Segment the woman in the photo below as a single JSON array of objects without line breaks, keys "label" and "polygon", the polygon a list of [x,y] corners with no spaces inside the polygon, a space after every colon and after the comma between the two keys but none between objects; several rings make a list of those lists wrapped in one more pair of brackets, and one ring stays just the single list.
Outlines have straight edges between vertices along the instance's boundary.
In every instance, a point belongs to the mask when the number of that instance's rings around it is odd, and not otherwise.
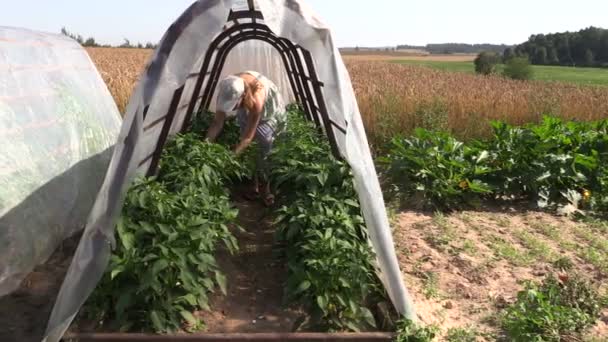
[{"label": "woman", "polygon": [[226,77],[219,83],[215,117],[207,133],[208,141],[214,141],[221,132],[225,121],[229,115],[235,111],[241,134],[240,142],[234,147],[234,151],[237,155],[243,152],[254,140],[258,143],[260,152],[256,160],[256,171],[254,179],[254,197],[260,193],[260,177],[263,183],[262,198],[266,205],[271,205],[275,199],[271,192],[268,171],[268,155],[271,150],[274,139],[285,127],[286,119],[285,106],[277,87],[273,82],[259,73],[252,71],[248,71]]}]

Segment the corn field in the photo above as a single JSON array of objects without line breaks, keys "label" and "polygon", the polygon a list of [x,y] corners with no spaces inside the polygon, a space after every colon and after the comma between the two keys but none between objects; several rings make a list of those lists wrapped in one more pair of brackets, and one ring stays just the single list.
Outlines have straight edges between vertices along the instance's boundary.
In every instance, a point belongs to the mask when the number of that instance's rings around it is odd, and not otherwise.
[{"label": "corn field", "polygon": [[[489,120],[503,120],[512,124],[536,122],[546,113],[567,119],[594,120],[608,117],[608,87],[580,86],[566,83],[531,81],[526,82],[509,80],[497,76],[489,77],[441,71],[417,66],[395,64],[385,61],[346,57],[345,61],[353,82],[359,105],[371,143],[380,144],[398,133],[407,134],[417,127],[448,131],[463,139],[478,138],[486,135],[490,132]],[[151,54],[151,50],[90,48],[89,53],[103,76],[122,113],[125,108],[130,95]]]}]

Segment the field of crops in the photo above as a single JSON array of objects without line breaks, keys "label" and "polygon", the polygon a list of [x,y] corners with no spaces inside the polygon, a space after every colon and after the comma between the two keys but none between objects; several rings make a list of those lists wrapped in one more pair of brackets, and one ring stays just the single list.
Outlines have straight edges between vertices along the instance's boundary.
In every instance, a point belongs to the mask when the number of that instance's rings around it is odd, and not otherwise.
[{"label": "field of crops", "polygon": [[[532,67],[534,80],[547,81],[554,81],[569,82],[584,85],[608,85],[608,69],[602,68],[578,68],[559,66],[545,66],[533,65]],[[402,64],[426,66],[440,70],[462,72],[474,74],[474,64],[470,61],[459,61],[424,59],[419,58],[417,59],[407,58],[409,59],[392,59],[393,62]],[[496,68],[499,73],[504,69],[504,65],[500,64]]]},{"label": "field of crops", "polygon": [[[590,87],[567,83],[522,82],[365,59],[345,58],[376,158],[388,202],[400,265],[425,328],[413,327],[406,321],[399,322],[400,341],[431,341],[434,335],[445,341],[604,341],[608,336],[607,282],[608,272],[608,223],[604,220],[608,211],[608,121],[598,121],[608,117],[608,87]],[[364,232],[346,169],[328,155],[327,146],[303,123],[295,123],[273,155],[280,207],[275,227],[288,268],[285,281],[287,297],[313,315],[307,323],[323,331],[367,329],[380,322],[373,306],[357,305],[382,298],[369,267],[370,251],[359,241]],[[227,279],[213,261],[196,275],[204,286],[187,280],[189,288],[201,296],[194,298],[174,286],[181,268],[195,268],[199,261],[186,260],[172,264],[170,258],[145,269],[140,263],[152,262],[147,253],[157,256],[163,247],[176,250],[175,261],[189,244],[188,231],[165,231],[162,220],[189,219],[202,213],[187,211],[183,214],[154,219],[162,224],[151,226],[135,221],[119,226],[122,244],[106,277],[121,279],[122,265],[141,270],[143,277],[156,270],[151,287],[139,292],[136,301],[124,299],[133,286],[128,274],[119,282],[107,281],[89,307],[94,315],[113,319],[117,330],[124,324],[161,332],[187,322],[186,329],[202,329],[210,317],[192,311],[194,306],[224,307],[206,299],[216,287],[220,297]],[[125,211],[140,219],[164,214],[144,211],[159,204],[141,200],[140,191],[162,194],[152,199],[173,208],[182,204],[163,187],[176,186],[195,202],[193,190],[183,179],[206,183],[209,175],[195,178],[197,167],[192,164],[214,149],[191,140],[194,151],[172,151],[190,156],[186,162],[167,153],[168,183],[140,185],[131,191]],[[150,52],[143,50],[94,50],[89,50],[121,107]],[[234,214],[226,204],[215,222],[206,222],[220,237],[214,243],[235,252],[232,234],[222,228],[234,224]],[[136,244],[136,230],[145,238],[148,231],[175,237],[176,245],[140,246],[135,253],[126,253]],[[161,284],[172,291],[175,302],[169,303],[155,293]],[[227,203],[221,191],[229,182],[211,186],[216,203]],[[141,316],[140,304],[155,308],[153,317]],[[106,297],[114,293],[121,308],[108,307]],[[217,150],[213,160],[231,163],[231,159]],[[178,182],[170,179],[187,169],[192,173]],[[206,246],[202,253],[215,256],[215,246]],[[110,286],[125,286],[118,291]],[[569,120],[596,122],[575,123]]]},{"label": "field of crops", "polygon": [[[538,82],[523,83],[495,77],[484,77],[466,74],[445,72],[408,65],[391,64],[378,60],[366,60],[359,58],[345,57],[346,63],[352,79],[368,134],[374,144],[384,143],[396,133],[411,133],[414,127],[445,129],[464,139],[486,136],[492,130],[487,120],[503,120],[512,124],[539,121],[543,115],[549,114],[568,119],[591,120],[608,117],[608,87],[587,87],[566,83],[555,83],[549,84]],[[117,102],[120,110],[123,111],[137,79],[152,51],[133,49],[102,49],[94,48],[88,50]]]}]

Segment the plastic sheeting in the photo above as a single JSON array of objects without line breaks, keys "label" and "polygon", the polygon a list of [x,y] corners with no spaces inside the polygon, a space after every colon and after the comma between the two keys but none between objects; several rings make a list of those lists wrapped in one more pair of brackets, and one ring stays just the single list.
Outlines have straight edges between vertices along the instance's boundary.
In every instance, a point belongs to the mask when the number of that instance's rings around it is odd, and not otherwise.
[{"label": "plastic sheeting", "polygon": [[[61,289],[47,328],[46,341],[53,342],[59,340],[83,303],[93,290],[105,270],[114,240],[114,227],[126,190],[135,176],[147,172],[165,124],[152,125],[165,119],[171,108],[172,99],[183,90],[169,133],[174,134],[181,129],[194,88],[195,82],[210,44],[222,31],[232,7],[235,11],[247,9],[247,2],[243,0],[201,0],[196,2],[168,29],[130,100],[123,125],[105,181],[89,218],[85,232]],[[329,114],[333,121],[347,125],[346,135],[336,131],[338,149],[352,167],[355,183],[379,266],[379,275],[397,311],[412,319],[416,319],[409,295],[404,285],[398,265],[382,195],[350,78],[329,30],[301,0],[255,0],[257,7],[263,14],[265,23],[278,36],[286,38],[308,50],[314,58],[319,80],[324,83],[323,92]],[[280,58],[274,57],[264,42],[252,41],[238,47],[232,53],[222,72],[223,74],[253,69],[267,74],[284,89],[289,88]]]},{"label": "plastic sheeting", "polygon": [[[291,88],[287,74],[279,53],[270,45],[264,42],[250,40],[237,45],[228,55],[223,69],[220,75],[220,79],[228,75],[233,74],[247,70],[254,70],[259,72],[274,82],[278,87],[286,103],[291,103],[295,101],[295,97]],[[211,102],[210,110],[214,113],[215,109],[217,91],[216,91]]]},{"label": "plastic sheeting", "polygon": [[85,50],[77,43],[63,36],[47,34],[16,28],[0,27],[0,152],[0,296],[10,293],[36,265],[46,260],[62,240],[84,227],[111,158],[110,148],[115,142],[121,126],[120,114],[107,88]]}]

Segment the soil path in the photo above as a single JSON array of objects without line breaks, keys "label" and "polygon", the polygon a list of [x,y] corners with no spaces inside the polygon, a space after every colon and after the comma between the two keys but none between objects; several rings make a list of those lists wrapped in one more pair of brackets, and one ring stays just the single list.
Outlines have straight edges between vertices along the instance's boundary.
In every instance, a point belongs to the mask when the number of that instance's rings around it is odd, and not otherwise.
[{"label": "soil path", "polygon": [[37,266],[24,280],[19,289],[8,295],[0,298],[0,342],[37,342],[41,341],[53,306],[61,285],[79,241],[79,235],[64,241],[44,264]]},{"label": "soil path", "polygon": [[279,259],[273,254],[274,230],[268,210],[259,203],[245,200],[236,194],[233,203],[239,210],[238,222],[245,232],[233,231],[239,243],[239,252],[233,256],[227,252],[223,252],[217,257],[220,268],[225,274],[227,278],[227,296],[217,294],[211,299],[210,306],[213,312],[204,312],[200,313],[207,326],[207,332],[216,333],[249,332],[290,332],[301,313],[289,308],[283,304],[283,291],[287,270],[284,260]]},{"label": "soil path", "polygon": [[[273,254],[274,232],[271,222],[270,211],[257,202],[252,202],[235,195],[234,204],[239,210],[238,223],[245,231],[234,231],[240,247],[238,254],[232,255],[223,250],[217,257],[220,268],[227,277],[227,297],[219,291],[211,298],[210,305],[212,312],[199,312],[207,327],[206,332],[222,333],[241,332],[292,332],[295,322],[303,314],[283,304],[283,290],[287,272],[284,260],[279,259]],[[0,298],[0,342],[37,342],[41,340],[56,297],[79,240],[78,236],[67,240],[60,246],[47,262],[35,268],[22,283],[21,287],[10,295]]]}]

